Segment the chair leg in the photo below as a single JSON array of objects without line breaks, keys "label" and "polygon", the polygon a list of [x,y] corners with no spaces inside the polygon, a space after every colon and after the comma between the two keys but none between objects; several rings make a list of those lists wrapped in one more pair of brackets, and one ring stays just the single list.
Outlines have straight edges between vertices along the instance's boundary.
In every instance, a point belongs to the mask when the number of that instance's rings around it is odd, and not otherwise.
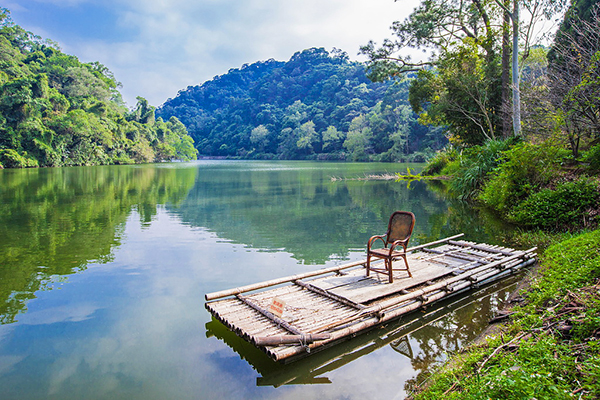
[{"label": "chair leg", "polygon": [[406,255],[401,256],[403,257],[405,265],[406,265],[406,269],[408,273],[409,277],[413,278],[412,277],[412,274],[411,274],[407,260]]},{"label": "chair leg", "polygon": [[366,270],[366,275],[367,277],[370,276],[370,259],[371,257],[369,253],[367,253]]},{"label": "chair leg", "polygon": [[385,262],[388,273],[389,278],[388,279],[389,283],[393,283],[393,274],[392,263],[392,259],[390,258],[386,258]]}]

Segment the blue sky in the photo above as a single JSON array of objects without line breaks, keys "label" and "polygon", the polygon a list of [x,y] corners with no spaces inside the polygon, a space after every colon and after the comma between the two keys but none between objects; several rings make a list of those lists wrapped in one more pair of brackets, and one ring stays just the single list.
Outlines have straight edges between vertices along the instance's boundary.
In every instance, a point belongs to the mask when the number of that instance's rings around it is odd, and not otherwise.
[{"label": "blue sky", "polygon": [[43,37],[58,42],[64,52],[77,56],[83,62],[99,61],[108,67],[122,84],[121,93],[129,106],[135,105],[135,96],[143,96],[156,106],[175,96],[179,90],[202,83],[246,63],[270,59],[286,61],[296,52],[311,47],[337,48],[346,51],[352,59],[361,60],[357,55],[359,47],[371,40],[378,42],[391,35],[389,28],[394,21],[403,19],[419,4],[418,0],[290,0],[7,0],[2,5],[10,10],[13,20],[25,29]]}]

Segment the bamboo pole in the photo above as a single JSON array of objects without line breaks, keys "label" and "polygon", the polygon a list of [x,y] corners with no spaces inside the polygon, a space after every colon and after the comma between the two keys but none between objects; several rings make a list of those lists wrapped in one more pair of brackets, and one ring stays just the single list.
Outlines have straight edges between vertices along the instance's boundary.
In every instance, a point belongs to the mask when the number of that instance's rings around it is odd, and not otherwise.
[{"label": "bamboo pole", "polygon": [[330,339],[331,335],[329,334],[308,334],[304,335],[280,335],[264,337],[253,337],[252,342],[257,346],[275,346],[283,344],[301,344],[303,345],[313,343],[316,341],[320,341]]},{"label": "bamboo pole", "polygon": [[[310,349],[319,347],[327,344],[356,334],[362,331],[391,320],[419,308],[425,304],[429,304],[447,297],[449,297],[441,289],[439,292],[429,296],[426,302],[418,300],[412,303],[386,313],[380,317],[373,315],[362,321],[331,333],[330,339],[321,342],[317,344],[312,344],[307,347]],[[268,353],[273,359],[278,361],[300,354],[307,350],[302,347],[291,347],[277,351],[269,351]],[[472,282],[459,282],[453,289],[455,295],[475,284]],[[512,268],[517,269],[535,262],[535,259],[529,259]],[[509,272],[510,268],[496,275],[499,276]],[[491,283],[494,279],[488,279]]]},{"label": "bamboo pole", "polygon": [[509,256],[514,253],[514,251],[497,249],[494,249],[489,246],[486,246],[478,244],[470,243],[463,241],[453,241],[449,241],[449,245],[450,244],[463,247],[469,247],[475,249],[489,252],[494,253],[498,253],[507,256]]},{"label": "bamboo pole", "polygon": [[271,280],[248,285],[240,287],[207,294],[205,296],[206,301],[214,300],[220,298],[243,293],[289,282],[300,279],[321,275],[346,269],[358,266],[366,262],[366,260],[362,260],[338,266],[332,267],[319,270]]},{"label": "bamboo pole", "polygon": [[381,302],[374,306],[367,308],[344,320],[332,323],[323,328],[319,328],[318,331],[321,332],[327,329],[331,329],[374,314],[385,314],[383,311],[387,309],[423,296],[427,297],[430,293],[446,289],[450,285],[457,282],[463,281],[476,274],[502,265],[512,260],[518,259],[522,257],[526,257],[538,248],[533,248],[516,254],[512,256],[470,270],[454,277],[443,280],[433,285],[417,290],[411,292],[405,295],[398,296]]},{"label": "bamboo pole", "polygon": [[295,280],[293,283],[319,295],[329,298],[348,306],[358,309],[363,309],[368,308],[363,305],[349,300],[341,296],[334,294],[322,289],[310,284],[301,281]]},{"label": "bamboo pole", "polygon": [[278,325],[292,333],[298,335],[303,335],[304,333],[299,330],[291,325],[286,321],[280,318],[268,311],[250,301],[248,298],[241,295],[235,296],[240,300],[266,317],[274,322]]},{"label": "bamboo pole", "polygon": [[[366,259],[338,266],[332,267],[286,277],[279,278],[235,288],[206,294],[204,299],[207,301],[214,300],[220,298],[239,294],[297,280],[343,270],[361,265],[366,263]],[[410,248],[407,249],[407,253],[423,248],[449,241],[464,235],[464,232],[447,238],[421,245]]]}]

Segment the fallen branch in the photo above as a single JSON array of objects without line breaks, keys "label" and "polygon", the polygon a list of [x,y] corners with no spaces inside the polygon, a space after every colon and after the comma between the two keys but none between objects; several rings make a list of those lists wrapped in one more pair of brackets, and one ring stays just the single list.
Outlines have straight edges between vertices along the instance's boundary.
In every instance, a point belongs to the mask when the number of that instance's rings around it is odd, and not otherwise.
[{"label": "fallen branch", "polygon": [[489,361],[498,353],[503,349],[508,347],[515,342],[526,336],[526,332],[522,332],[510,341],[496,348],[483,362],[478,369],[477,372],[479,374],[488,361]]}]

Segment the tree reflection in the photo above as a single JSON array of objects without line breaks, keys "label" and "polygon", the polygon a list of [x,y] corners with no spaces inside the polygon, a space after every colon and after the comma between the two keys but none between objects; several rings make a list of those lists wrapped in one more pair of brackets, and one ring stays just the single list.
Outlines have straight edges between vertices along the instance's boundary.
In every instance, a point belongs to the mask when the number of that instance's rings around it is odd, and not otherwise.
[{"label": "tree reflection", "polygon": [[0,297],[0,323],[5,324],[15,322],[17,314],[25,310],[27,301],[34,298],[36,291],[50,289],[58,277],[67,275],[86,269],[89,262],[104,263],[112,260],[114,248],[120,245],[124,224],[132,209],[137,209],[142,224],[150,222],[157,211],[157,204],[180,203],[194,183],[197,168],[162,168],[155,166],[133,167],[128,166],[114,167],[91,167],[0,171]]},{"label": "tree reflection", "polygon": [[182,220],[193,226],[206,227],[223,238],[255,248],[285,250],[304,263],[322,264],[331,259],[346,259],[350,250],[364,250],[369,236],[385,232],[390,213],[396,210],[410,210],[416,215],[417,221],[411,244],[420,244],[465,231],[469,239],[495,243],[497,239],[490,240],[502,229],[496,229],[491,236],[489,222],[480,220],[479,212],[469,205],[450,201],[431,190],[426,182],[331,180],[331,172],[320,168],[318,163],[304,163],[315,168],[297,169],[223,168],[207,169],[200,171],[195,187],[177,210]]},{"label": "tree reflection", "polygon": [[[510,290],[502,290],[492,295],[474,299],[466,305],[458,307],[450,312],[444,317],[414,332],[409,337],[418,344],[418,350],[413,356],[411,361],[413,368],[418,374],[405,382],[405,391],[410,392],[425,380],[434,366],[444,360],[446,354],[457,351],[466,344],[472,342],[488,324],[489,321],[501,304],[505,302],[510,294]],[[514,278],[496,285],[512,283],[518,278]]]}]

